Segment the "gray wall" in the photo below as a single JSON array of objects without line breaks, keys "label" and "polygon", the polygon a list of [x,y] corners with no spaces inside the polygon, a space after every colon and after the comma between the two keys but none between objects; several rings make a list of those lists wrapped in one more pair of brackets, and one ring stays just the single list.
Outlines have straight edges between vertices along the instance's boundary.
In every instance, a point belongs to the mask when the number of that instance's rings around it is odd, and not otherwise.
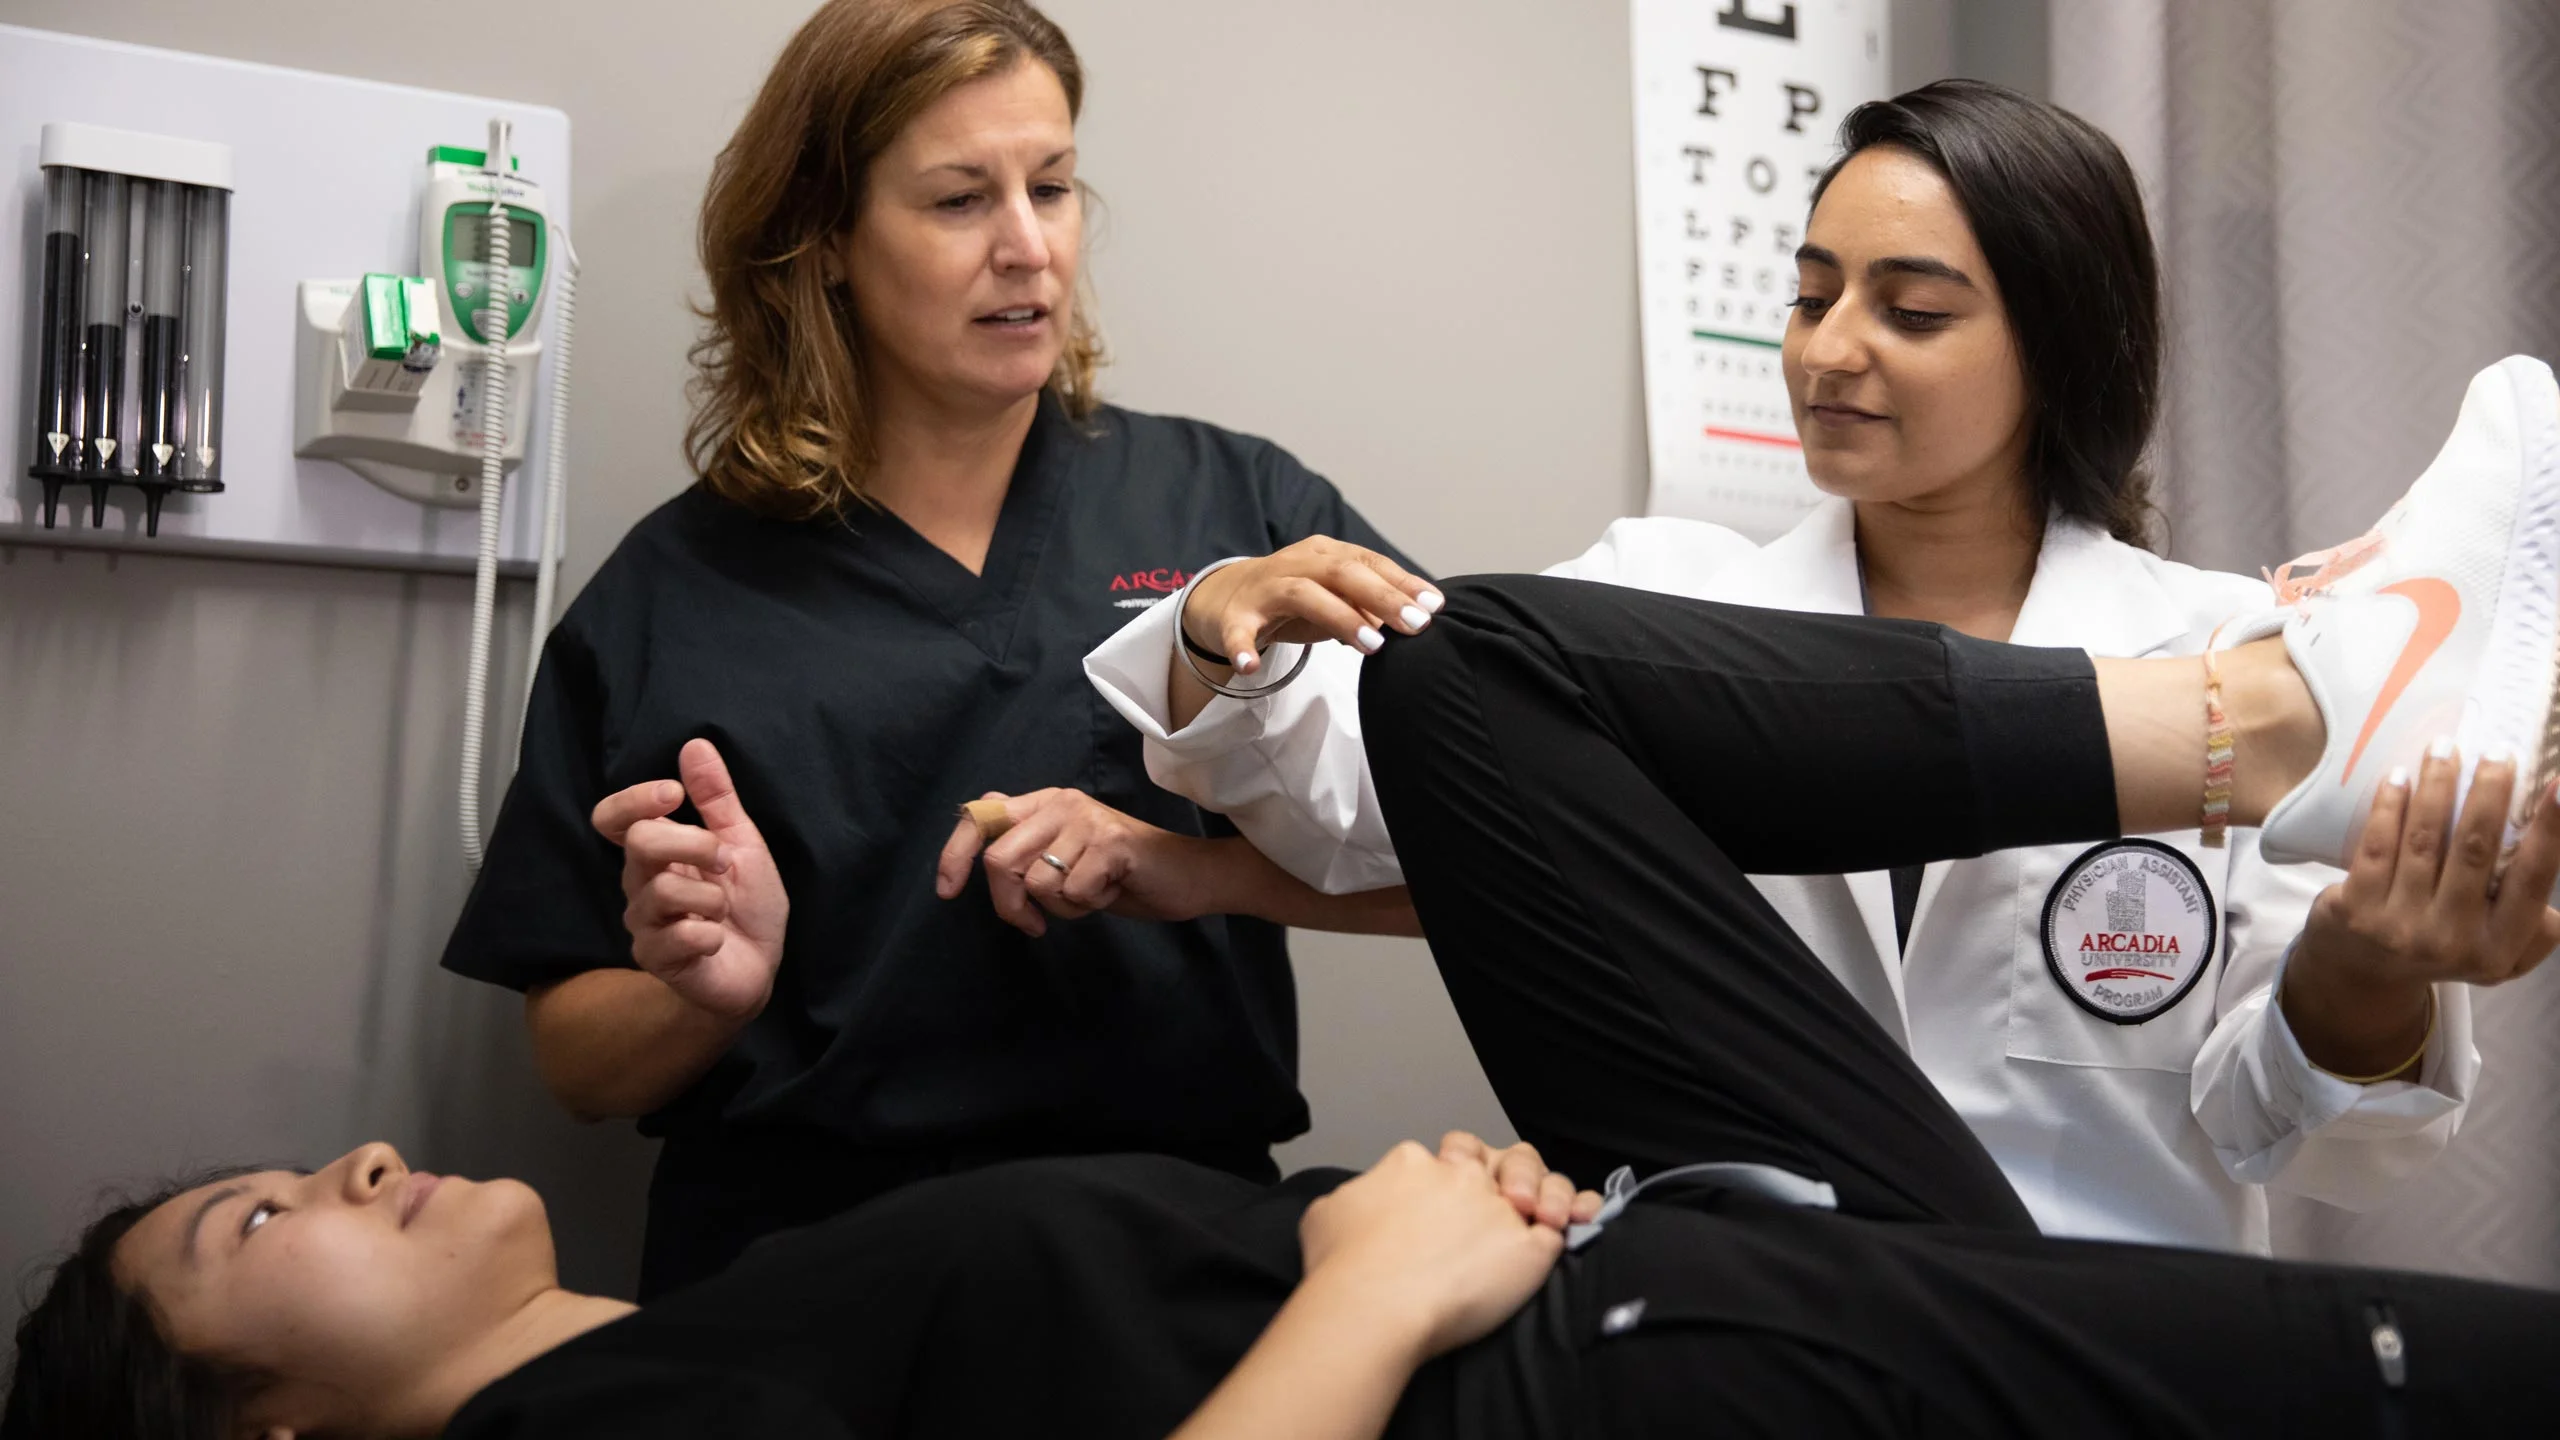
[{"label": "gray wall", "polygon": [[[320,1160],[363,1138],[389,1138],[430,1168],[527,1176],[552,1200],[572,1282],[627,1285],[649,1149],[623,1125],[573,1126],[537,1090],[512,996],[441,976],[433,961],[464,889],[451,799],[468,586],[460,580],[0,548],[0,1097],[0,1278],[63,1241],[100,1181],[232,1157]],[[1643,448],[1634,313],[1625,6],[1610,0],[1054,0],[1090,68],[1084,168],[1108,202],[1093,261],[1119,401],[1274,435],[1337,481],[1371,517],[1441,572],[1543,566],[1641,502]],[[582,280],[568,587],[584,579],[633,520],[677,490],[693,214],[710,158],[808,0],[447,2],[428,26],[396,10],[319,0],[5,0],[0,20],[562,107],[573,117]],[[1303,937],[1298,946],[1314,1132],[1285,1158],[1359,1164],[1402,1135],[1504,1127],[1418,943]],[[1965,62],[1988,34],[1955,0],[1900,0],[1897,80],[1908,84]]]}]

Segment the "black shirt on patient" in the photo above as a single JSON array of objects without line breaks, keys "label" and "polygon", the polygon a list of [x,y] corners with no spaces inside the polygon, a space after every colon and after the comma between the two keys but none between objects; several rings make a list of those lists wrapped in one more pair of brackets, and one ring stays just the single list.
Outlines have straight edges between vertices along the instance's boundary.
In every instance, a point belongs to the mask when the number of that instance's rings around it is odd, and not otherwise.
[{"label": "black shirt on patient", "polygon": [[[1301,1275],[1297,1223],[1306,1206],[1350,1176],[1342,1171],[1307,1171],[1273,1188],[1165,1157],[1115,1156],[1016,1163],[900,1190],[833,1221],[762,1240],[726,1271],[544,1355],[475,1396],[446,1431],[447,1440],[499,1440],[503,1437],[746,1437],[750,1440],[845,1440],[895,1436],[1169,1436],[1249,1349]],[[1532,1305],[1495,1340],[1435,1363],[1408,1390],[1394,1435],[1530,1433],[1519,1383],[1524,1354],[1564,1357],[1553,1306]]]}]

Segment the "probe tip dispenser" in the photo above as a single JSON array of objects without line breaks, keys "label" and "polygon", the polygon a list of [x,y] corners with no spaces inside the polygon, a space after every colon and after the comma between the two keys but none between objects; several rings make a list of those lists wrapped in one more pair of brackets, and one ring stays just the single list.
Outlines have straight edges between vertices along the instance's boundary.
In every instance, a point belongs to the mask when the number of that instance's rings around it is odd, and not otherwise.
[{"label": "probe tip dispenser", "polygon": [[43,524],[52,529],[65,485],[86,489],[92,526],[103,526],[109,489],[122,484],[142,490],[152,536],[168,494],[220,492],[224,337],[232,165],[225,145],[60,121],[42,128],[43,236],[32,322],[36,331],[30,474],[43,487]]}]

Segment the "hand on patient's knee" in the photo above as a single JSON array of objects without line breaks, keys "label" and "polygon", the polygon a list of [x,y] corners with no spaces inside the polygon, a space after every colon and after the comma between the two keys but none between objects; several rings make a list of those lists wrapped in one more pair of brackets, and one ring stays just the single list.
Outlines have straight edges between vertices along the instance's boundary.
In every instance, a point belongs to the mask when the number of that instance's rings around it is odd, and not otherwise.
[{"label": "hand on patient's knee", "polygon": [[1320,536],[1298,542],[1268,556],[1227,566],[1203,577],[1186,597],[1179,623],[1193,644],[1230,658],[1235,672],[1249,676],[1259,669],[1258,652],[1272,644],[1336,640],[1368,654],[1377,652],[1388,629],[1408,635],[1420,633],[1443,602],[1437,590],[1390,559],[1363,547]]}]

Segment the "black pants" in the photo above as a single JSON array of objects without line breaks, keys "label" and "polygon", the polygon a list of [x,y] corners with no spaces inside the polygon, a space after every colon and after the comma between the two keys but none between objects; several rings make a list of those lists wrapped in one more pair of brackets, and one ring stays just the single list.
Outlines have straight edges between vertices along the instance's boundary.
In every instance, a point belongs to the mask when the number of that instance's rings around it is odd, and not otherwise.
[{"label": "black pants", "polygon": [[1764,1160],[1833,1184],[1839,1213],[1784,1212],[1736,1200],[1720,1215],[1639,1205],[1570,1269],[1589,1401],[1612,1433],[2277,1434],[2549,1433],[2560,1392],[2560,1297],[2442,1279],[2041,1237],[2003,1176],[1951,1108],[1746,881],[1746,873],[1859,871],[2116,833],[2112,772],[2092,667],[2083,653],[1987,645],[1936,627],[1726,607],[1565,580],[1507,577],[1457,582],[1425,635],[1393,641],[1363,667],[1362,718],[1381,802],[1435,958],[1493,1086],[1522,1135],[1578,1178],[1711,1159]]}]

